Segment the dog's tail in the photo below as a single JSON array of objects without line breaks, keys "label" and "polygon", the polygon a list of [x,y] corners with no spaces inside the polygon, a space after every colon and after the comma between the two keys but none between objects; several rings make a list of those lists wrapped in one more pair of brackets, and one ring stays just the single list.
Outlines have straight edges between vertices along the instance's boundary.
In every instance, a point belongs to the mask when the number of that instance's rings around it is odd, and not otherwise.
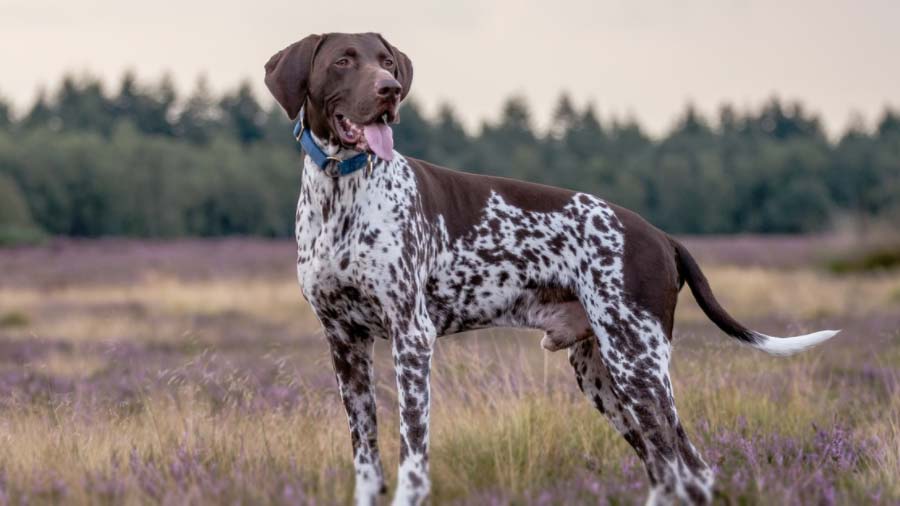
[{"label": "dog's tail", "polygon": [[746,344],[774,355],[789,355],[813,346],[825,341],[837,334],[840,330],[827,330],[794,337],[773,337],[749,329],[737,321],[724,310],[715,298],[709,285],[699,266],[685,247],[674,239],[669,238],[675,249],[678,269],[680,275],[687,283],[698,304],[708,318],[727,334]]}]

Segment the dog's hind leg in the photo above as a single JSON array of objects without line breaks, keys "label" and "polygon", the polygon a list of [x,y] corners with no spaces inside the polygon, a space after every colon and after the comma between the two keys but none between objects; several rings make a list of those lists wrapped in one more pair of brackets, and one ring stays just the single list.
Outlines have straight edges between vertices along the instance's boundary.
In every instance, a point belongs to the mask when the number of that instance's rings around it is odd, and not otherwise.
[{"label": "dog's hind leg", "polygon": [[626,415],[611,389],[611,381],[608,370],[604,367],[595,338],[579,342],[568,349],[568,355],[569,361],[574,370],[578,387],[599,412],[605,415],[617,430],[624,435],[628,432],[629,422],[625,420]]},{"label": "dog's hind leg", "polygon": [[591,252],[576,260],[579,266],[576,292],[596,337],[578,344],[571,352],[570,358],[585,393],[609,417],[643,461],[651,484],[648,504],[707,504],[711,502],[713,473],[690,442],[678,418],[668,372],[672,323],[678,288],[678,275],[668,240],[645,230],[648,225],[631,220],[629,229],[619,220],[630,215],[599,205],[591,211],[592,216],[583,220],[583,242],[593,246]]},{"label": "dog's hind leg", "polygon": [[668,373],[668,343],[663,335],[656,349],[638,360],[630,363],[624,358],[629,354],[629,347],[618,338],[613,346],[600,344],[609,336],[579,342],[569,349],[569,359],[575,371],[579,387],[598,410],[605,414],[633,448],[645,465],[651,485],[648,504],[708,504],[711,500],[713,474],[689,440],[677,416]]},{"label": "dog's hind leg", "polygon": [[378,447],[377,433],[376,404],[373,379],[373,365],[372,361],[374,340],[365,327],[352,325],[348,323],[323,320],[331,350],[331,356],[342,399],[348,418],[353,451],[355,474],[355,503],[359,505],[371,505],[376,503],[377,496],[386,491],[382,466]]}]

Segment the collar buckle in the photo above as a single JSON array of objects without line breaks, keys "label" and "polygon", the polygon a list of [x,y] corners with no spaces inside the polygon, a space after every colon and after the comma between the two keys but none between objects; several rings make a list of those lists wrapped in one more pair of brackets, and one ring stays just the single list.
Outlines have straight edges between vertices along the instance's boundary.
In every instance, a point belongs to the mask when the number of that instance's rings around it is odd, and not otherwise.
[{"label": "collar buckle", "polygon": [[343,160],[334,156],[325,156],[325,165],[321,167],[325,173],[331,177],[336,179],[342,175],[341,165]]}]

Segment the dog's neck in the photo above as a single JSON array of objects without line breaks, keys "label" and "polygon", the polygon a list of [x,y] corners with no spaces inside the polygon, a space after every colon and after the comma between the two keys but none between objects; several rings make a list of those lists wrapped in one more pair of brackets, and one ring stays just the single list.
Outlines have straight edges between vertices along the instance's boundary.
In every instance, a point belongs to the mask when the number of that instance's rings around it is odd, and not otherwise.
[{"label": "dog's neck", "polygon": [[[304,167],[302,179],[305,191],[301,194],[300,205],[309,204],[317,206],[332,198],[335,189],[350,190],[341,192],[342,196],[348,198],[355,198],[361,192],[366,192],[370,182],[389,170],[397,158],[392,161],[388,161],[372,156],[373,165],[371,170],[365,169],[357,170],[348,174],[335,176],[333,172],[318,165],[308,153],[304,153]],[[331,135],[326,139],[316,134],[314,130],[308,126],[310,124],[302,109],[301,116],[305,128],[313,142],[326,156],[341,160],[346,160],[359,155],[359,151],[345,147],[335,141]]]}]

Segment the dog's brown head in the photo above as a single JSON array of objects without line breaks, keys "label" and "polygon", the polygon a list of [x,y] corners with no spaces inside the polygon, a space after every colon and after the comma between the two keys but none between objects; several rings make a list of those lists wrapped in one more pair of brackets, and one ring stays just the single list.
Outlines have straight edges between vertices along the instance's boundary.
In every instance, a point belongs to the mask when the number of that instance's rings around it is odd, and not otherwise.
[{"label": "dog's brown head", "polygon": [[389,159],[393,144],[390,124],[398,120],[398,105],[408,94],[412,81],[413,71],[410,59],[376,33],[354,34],[331,33],[322,35],[311,35],[278,52],[265,65],[265,84],[293,121],[304,105],[307,125],[317,137],[358,151],[370,150],[379,156]]}]

